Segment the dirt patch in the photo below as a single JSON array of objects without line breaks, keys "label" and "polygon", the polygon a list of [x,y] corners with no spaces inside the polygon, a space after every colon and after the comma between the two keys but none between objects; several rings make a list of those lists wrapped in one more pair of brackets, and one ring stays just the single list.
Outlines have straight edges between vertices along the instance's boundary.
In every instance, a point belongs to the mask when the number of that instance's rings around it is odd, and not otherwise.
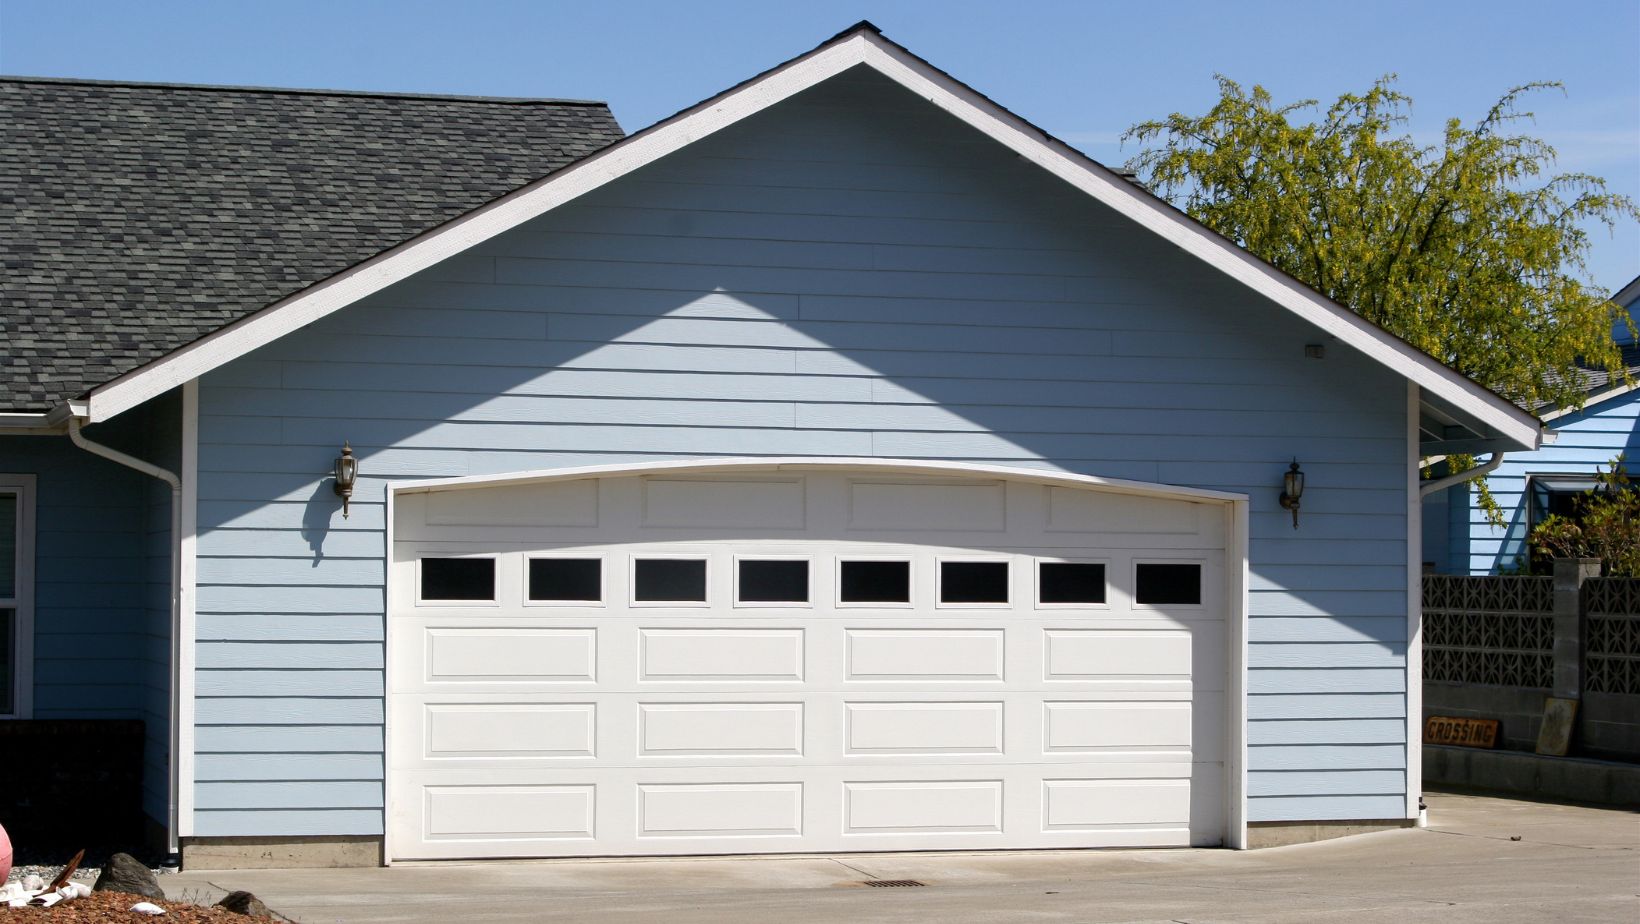
[{"label": "dirt patch", "polygon": [[[242,915],[219,908],[174,901],[153,901],[138,895],[109,891],[93,892],[90,896],[62,902],[50,908],[27,908],[11,909],[0,907],[0,919],[8,920],[49,922],[53,924],[105,924],[110,921],[122,924],[192,924],[196,922],[209,922],[246,924],[256,921],[270,921],[278,919]],[[129,910],[135,903],[149,900],[168,911],[164,916],[151,916]]]}]

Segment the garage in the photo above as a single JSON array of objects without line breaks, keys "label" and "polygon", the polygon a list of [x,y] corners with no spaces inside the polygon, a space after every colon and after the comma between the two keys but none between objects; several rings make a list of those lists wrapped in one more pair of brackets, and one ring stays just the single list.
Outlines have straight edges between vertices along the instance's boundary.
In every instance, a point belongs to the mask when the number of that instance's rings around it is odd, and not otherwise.
[{"label": "garage", "polygon": [[1239,640],[1242,563],[1225,552],[1237,534],[1234,494],[960,465],[744,462],[654,466],[392,485],[389,496],[387,856],[391,859],[720,854],[895,850],[1210,845],[1223,843],[1235,808],[1231,703],[1225,694]]}]

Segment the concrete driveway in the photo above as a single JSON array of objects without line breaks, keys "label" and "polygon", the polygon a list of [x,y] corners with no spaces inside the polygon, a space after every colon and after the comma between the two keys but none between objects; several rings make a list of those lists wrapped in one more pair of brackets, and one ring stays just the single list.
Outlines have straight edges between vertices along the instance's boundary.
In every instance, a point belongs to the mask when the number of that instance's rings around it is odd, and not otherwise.
[{"label": "concrete driveway", "polygon": [[[1077,851],[710,859],[488,862],[397,865],[391,869],[198,872],[164,878],[170,896],[213,900],[228,889],[252,890],[272,909],[303,924],[334,922],[667,922],[671,924],[750,922],[1191,922],[1438,921],[1449,922],[1603,922],[1640,920],[1640,814],[1459,795],[1430,795],[1431,827],[1241,853],[1219,850]],[[923,887],[866,888],[865,880],[921,880]]]}]

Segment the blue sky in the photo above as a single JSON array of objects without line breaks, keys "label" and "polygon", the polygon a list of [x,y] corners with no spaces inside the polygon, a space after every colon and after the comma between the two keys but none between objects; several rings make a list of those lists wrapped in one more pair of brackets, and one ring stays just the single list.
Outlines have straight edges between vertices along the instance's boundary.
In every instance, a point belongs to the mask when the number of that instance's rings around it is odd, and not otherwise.
[{"label": "blue sky", "polygon": [[[1200,113],[1213,102],[1215,73],[1269,87],[1278,99],[1331,98],[1392,72],[1416,102],[1412,131],[1434,138],[1448,116],[1473,121],[1509,86],[1535,80],[1560,80],[1567,89],[1534,97],[1535,124],[1525,126],[1560,149],[1560,169],[1603,175],[1614,188],[1640,200],[1640,4],[1632,0],[1353,2],[1059,2],[944,0],[819,0],[815,2],[470,0],[311,0],[175,2],[171,0],[0,0],[0,72],[19,74],[161,81],[607,99],[624,127],[634,131],[819,43],[859,19],[871,19],[892,38],[1054,134],[1112,165],[1134,153],[1118,147],[1117,136],[1134,122],[1176,111]],[[1630,222],[1613,234],[1594,228],[1590,268],[1595,283],[1613,290],[1640,273],[1640,228]]]}]

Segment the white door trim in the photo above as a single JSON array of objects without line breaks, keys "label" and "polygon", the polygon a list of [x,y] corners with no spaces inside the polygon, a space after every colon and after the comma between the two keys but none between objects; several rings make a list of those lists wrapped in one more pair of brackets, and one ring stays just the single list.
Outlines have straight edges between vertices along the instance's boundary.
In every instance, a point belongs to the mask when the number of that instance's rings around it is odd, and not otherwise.
[{"label": "white door trim", "polygon": [[[656,472],[681,473],[757,470],[792,471],[867,471],[886,474],[958,474],[999,477],[1023,482],[1094,489],[1121,494],[1224,504],[1229,529],[1225,548],[1227,651],[1225,789],[1225,846],[1235,850],[1247,848],[1246,761],[1246,720],[1249,517],[1249,497],[1244,494],[1030,468],[975,463],[847,457],[835,458],[774,457],[770,458],[725,458],[586,466],[412,481],[389,481],[385,486],[385,526],[384,573],[390,572],[395,544],[396,502],[398,495],[560,481],[580,478],[630,476]],[[383,863],[390,866],[396,850],[393,841],[393,736],[392,710],[384,708]],[[384,599],[385,665],[395,664],[393,621],[393,581],[386,580]],[[384,707],[391,694],[390,680],[383,693]]]},{"label": "white door trim", "polygon": [[14,700],[11,712],[0,715],[0,719],[29,719],[33,717],[34,603],[37,479],[35,474],[0,474],[0,490],[17,495],[15,547],[16,565],[14,595],[9,602],[13,609],[15,673],[10,679],[14,690]]}]

